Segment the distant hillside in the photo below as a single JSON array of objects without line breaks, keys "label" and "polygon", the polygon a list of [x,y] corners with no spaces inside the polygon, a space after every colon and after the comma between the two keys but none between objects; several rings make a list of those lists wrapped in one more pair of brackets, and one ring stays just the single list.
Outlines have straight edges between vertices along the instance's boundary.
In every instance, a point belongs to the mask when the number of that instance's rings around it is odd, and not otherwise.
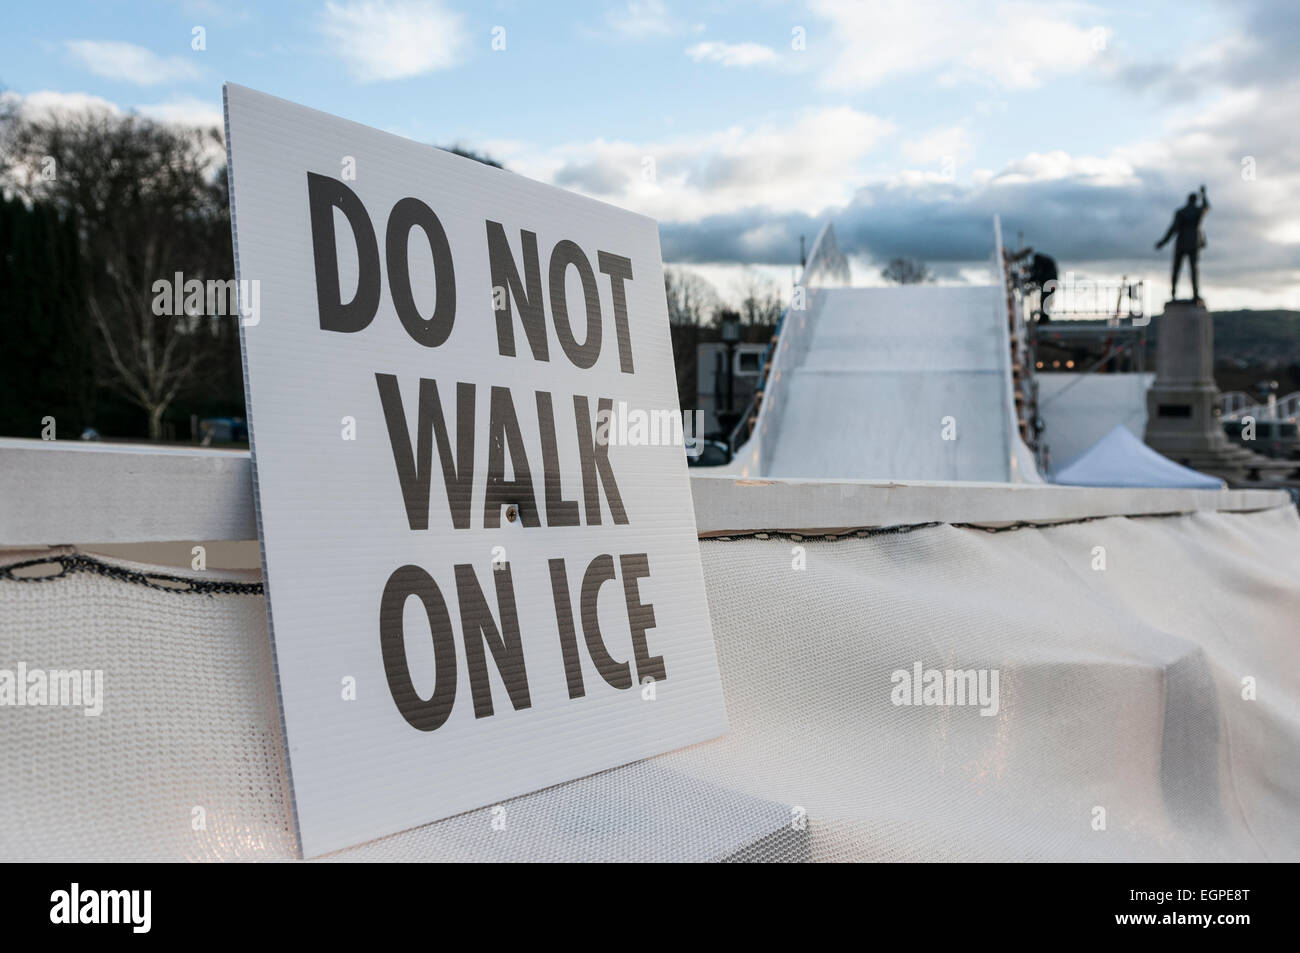
[{"label": "distant hillside", "polygon": [[1271,361],[1285,363],[1300,363],[1300,311],[1284,310],[1238,310],[1213,312],[1216,359],[1239,359],[1249,361]]},{"label": "distant hillside", "polygon": [[[1235,310],[1213,312],[1216,360],[1238,360],[1249,363],[1300,364],[1300,310]],[[1160,323],[1158,315],[1147,329],[1149,359],[1154,360],[1155,345],[1159,335]],[[1105,338],[1102,334],[1088,346],[1082,340],[1074,342],[1082,360],[1084,351],[1096,351],[1098,357],[1103,351]],[[1106,322],[1099,320],[1060,320],[1055,324],[1063,328],[1083,326],[1102,328]],[[1043,331],[1050,332],[1054,324],[1047,324]]]},{"label": "distant hillside", "polygon": [[[1237,390],[1255,393],[1261,381],[1277,381],[1277,393],[1284,395],[1300,390],[1300,310],[1236,310],[1213,312],[1215,347],[1215,377],[1220,390],[1225,392]],[[1037,355],[1044,372],[1091,367],[1104,356],[1110,340],[1102,329],[1104,322],[1089,320],[1076,323],[1096,327],[1099,332],[1096,338],[1078,337],[1052,340],[1052,324],[1046,325],[1038,346]],[[1154,370],[1160,323],[1158,317],[1147,327],[1145,363],[1146,370]],[[1107,370],[1130,371],[1136,369],[1137,363],[1123,355],[1107,363]],[[1077,324],[1060,320],[1059,325],[1064,327]]]}]

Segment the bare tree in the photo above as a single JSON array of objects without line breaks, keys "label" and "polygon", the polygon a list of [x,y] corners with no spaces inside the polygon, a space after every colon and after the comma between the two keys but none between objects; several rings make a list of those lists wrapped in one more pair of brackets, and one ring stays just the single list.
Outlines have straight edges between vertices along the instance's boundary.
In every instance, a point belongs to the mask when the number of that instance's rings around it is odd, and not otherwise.
[{"label": "bare tree", "polygon": [[919,260],[897,257],[891,259],[888,264],[881,272],[881,277],[890,282],[904,285],[911,284],[918,284],[933,281],[933,277],[925,263]]},{"label": "bare tree", "polygon": [[492,167],[503,169],[505,168],[503,164],[490,156],[460,143],[439,148],[457,155],[471,159]]},{"label": "bare tree", "polygon": [[[11,154],[13,148],[12,141],[17,132],[20,116],[17,99],[7,93],[4,89],[0,87],[0,175],[4,172],[5,159]],[[0,180],[0,185],[6,184]]]},{"label": "bare tree", "polygon": [[146,412],[151,440],[161,439],[164,413],[205,359],[205,343],[196,315],[154,315],[155,282],[181,272],[185,278],[228,277],[231,271],[228,215],[224,176],[214,170],[220,154],[220,133],[167,126],[134,116],[93,110],[19,122],[6,142],[2,170],[7,187],[33,201],[48,201],[76,220],[82,244],[87,307],[101,341],[105,381]]},{"label": "bare tree", "polygon": [[706,316],[719,305],[719,296],[711,284],[697,275],[679,268],[664,267],[664,280],[670,323],[674,325],[688,325],[697,326],[703,323]]},{"label": "bare tree", "polygon": [[740,303],[739,313],[743,322],[748,327],[775,327],[783,310],[783,306],[777,285],[752,268],[745,268],[738,282]]}]

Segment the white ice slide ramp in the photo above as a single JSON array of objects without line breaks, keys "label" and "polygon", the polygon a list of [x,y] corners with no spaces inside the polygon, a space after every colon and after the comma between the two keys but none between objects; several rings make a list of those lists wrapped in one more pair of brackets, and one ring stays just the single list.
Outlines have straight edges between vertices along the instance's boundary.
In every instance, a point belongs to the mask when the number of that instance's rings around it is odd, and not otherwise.
[{"label": "white ice slide ramp", "polygon": [[1018,472],[1012,416],[1007,312],[1000,286],[909,286],[812,289],[806,311],[790,310],[784,322],[748,468],[750,476],[825,478],[1016,482],[1026,477]]}]

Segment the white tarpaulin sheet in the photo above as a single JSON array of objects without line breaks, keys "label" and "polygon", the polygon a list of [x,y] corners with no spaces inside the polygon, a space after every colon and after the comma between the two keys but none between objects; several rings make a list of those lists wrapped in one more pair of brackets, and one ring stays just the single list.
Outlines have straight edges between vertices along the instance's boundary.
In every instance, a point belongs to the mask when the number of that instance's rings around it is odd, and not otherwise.
[{"label": "white tarpaulin sheet", "polygon": [[[1300,860],[1300,520],[1288,506],[1254,513],[1105,519],[995,533],[945,524],[859,538],[702,540],[701,549],[731,728],[719,739],[332,854],[332,859],[720,860]],[[96,718],[65,707],[0,708],[0,739],[7,765],[0,797],[0,860],[289,859],[295,854],[263,603],[257,595],[183,595],[81,572],[41,583],[0,579],[0,668],[26,665],[104,670],[104,709]],[[998,672],[997,705],[898,705],[895,672],[909,672],[920,669]]]},{"label": "white tarpaulin sheet", "polygon": [[1120,423],[1088,450],[1056,474],[1055,482],[1068,485],[1110,487],[1154,487],[1215,489],[1224,486],[1223,480],[1181,465],[1152,449],[1136,437]]}]

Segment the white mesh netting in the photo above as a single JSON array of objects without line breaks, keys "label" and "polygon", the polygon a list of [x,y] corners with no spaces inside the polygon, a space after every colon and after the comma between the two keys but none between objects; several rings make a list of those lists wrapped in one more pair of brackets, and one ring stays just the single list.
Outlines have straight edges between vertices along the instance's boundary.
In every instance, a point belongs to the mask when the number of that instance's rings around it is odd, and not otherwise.
[{"label": "white mesh netting", "polygon": [[[1104,520],[994,534],[944,525],[898,534],[834,540],[702,540],[703,562],[731,725],[726,737],[506,802],[331,855],[332,860],[1060,860],[1300,859],[1300,521],[1290,507],[1257,513]],[[296,855],[261,596],[166,593],[89,573],[41,583],[0,580],[0,667],[104,669],[106,702],[98,718],[72,708],[2,707],[3,785],[0,789],[0,860],[290,859]],[[999,712],[985,717],[977,707],[893,705],[891,672],[928,668],[998,670]],[[205,809],[206,830],[194,830],[194,807]],[[1106,570],[1093,570],[1097,546],[1105,547]],[[802,546],[807,569],[794,569],[794,546]],[[1242,698],[1245,678],[1255,679],[1257,697]]]}]

